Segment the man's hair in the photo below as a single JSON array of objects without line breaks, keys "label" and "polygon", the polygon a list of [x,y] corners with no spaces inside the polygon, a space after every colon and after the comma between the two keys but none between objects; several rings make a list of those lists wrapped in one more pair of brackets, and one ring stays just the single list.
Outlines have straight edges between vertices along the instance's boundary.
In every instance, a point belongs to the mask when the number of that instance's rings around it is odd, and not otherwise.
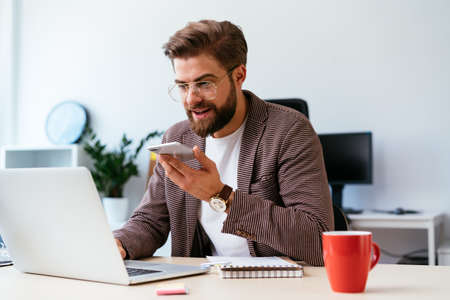
[{"label": "man's hair", "polygon": [[212,20],[200,20],[202,21],[188,23],[184,28],[176,32],[163,47],[165,55],[169,57],[172,62],[176,58],[187,58],[203,54],[207,54],[213,56],[227,71],[235,66],[246,65],[247,57],[247,44],[243,34],[240,28],[228,21],[219,22]]}]

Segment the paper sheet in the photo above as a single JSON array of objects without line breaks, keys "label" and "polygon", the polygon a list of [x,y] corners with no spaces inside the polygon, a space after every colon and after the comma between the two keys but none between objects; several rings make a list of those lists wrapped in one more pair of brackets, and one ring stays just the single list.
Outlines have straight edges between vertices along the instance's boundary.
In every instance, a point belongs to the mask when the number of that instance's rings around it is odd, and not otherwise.
[{"label": "paper sheet", "polygon": [[238,257],[216,256],[207,256],[207,258],[210,262],[215,263],[226,264],[230,264],[236,266],[275,266],[273,265],[282,266],[296,266],[296,264],[290,263],[283,259],[279,257]]}]

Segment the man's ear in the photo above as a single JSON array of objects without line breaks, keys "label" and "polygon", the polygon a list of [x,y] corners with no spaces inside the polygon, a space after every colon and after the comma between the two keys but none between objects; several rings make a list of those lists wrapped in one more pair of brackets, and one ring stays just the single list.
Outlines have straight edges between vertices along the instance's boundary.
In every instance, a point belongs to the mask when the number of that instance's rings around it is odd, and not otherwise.
[{"label": "man's ear", "polygon": [[246,78],[246,66],[242,64],[240,66],[236,67],[236,68],[233,73],[233,77],[236,83],[236,85],[240,90]]}]

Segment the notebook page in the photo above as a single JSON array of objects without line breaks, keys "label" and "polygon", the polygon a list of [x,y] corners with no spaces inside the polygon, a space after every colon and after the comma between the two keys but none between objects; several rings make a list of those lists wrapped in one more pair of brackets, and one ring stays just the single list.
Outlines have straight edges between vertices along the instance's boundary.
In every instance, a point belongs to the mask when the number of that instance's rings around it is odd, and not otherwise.
[{"label": "notebook page", "polygon": [[298,266],[295,264],[290,263],[283,259],[279,257],[238,257],[216,256],[207,256],[207,258],[211,263],[230,264],[234,266],[251,266],[255,267],[262,266]]}]

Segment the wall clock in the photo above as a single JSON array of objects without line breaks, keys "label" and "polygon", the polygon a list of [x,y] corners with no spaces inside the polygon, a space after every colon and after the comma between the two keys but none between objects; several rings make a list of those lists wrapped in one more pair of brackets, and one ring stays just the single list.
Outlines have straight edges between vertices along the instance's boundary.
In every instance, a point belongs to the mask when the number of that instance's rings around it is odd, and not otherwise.
[{"label": "wall clock", "polygon": [[80,140],[83,132],[87,125],[88,118],[86,109],[80,104],[74,101],[66,101],[58,104],[52,109],[48,115],[46,122],[46,133],[50,141],[54,144],[64,145],[65,144],[73,144]]}]

